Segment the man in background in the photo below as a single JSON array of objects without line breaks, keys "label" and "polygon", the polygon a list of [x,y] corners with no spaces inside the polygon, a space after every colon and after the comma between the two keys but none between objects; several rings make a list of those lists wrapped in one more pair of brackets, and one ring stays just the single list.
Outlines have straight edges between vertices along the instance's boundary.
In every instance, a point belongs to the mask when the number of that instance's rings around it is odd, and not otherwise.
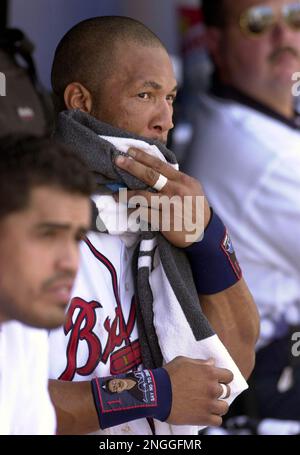
[{"label": "man in background", "polygon": [[300,189],[300,117],[296,110],[293,95],[294,73],[300,70],[300,5],[299,1],[277,0],[268,0],[264,2],[257,0],[204,0],[202,4],[207,33],[208,50],[214,65],[214,75],[209,93],[200,95],[197,100],[197,110],[193,113],[194,135],[185,166],[186,171],[201,180],[211,203],[229,227],[245,277],[260,311],[261,321],[261,334],[253,379],[257,408],[257,416],[300,420],[300,370],[296,358],[292,356],[291,334],[300,323],[300,304],[299,231],[300,209],[299,197]]},{"label": "man in background", "polygon": [[89,197],[93,189],[93,181],[84,164],[71,152],[63,146],[51,140],[19,136],[1,138],[0,143],[0,287],[0,434],[54,434],[56,430],[56,422],[54,409],[49,397],[48,388],[48,330],[63,325],[65,318],[65,312],[78,266],[79,252],[79,242],[89,228],[90,214],[90,204]]}]

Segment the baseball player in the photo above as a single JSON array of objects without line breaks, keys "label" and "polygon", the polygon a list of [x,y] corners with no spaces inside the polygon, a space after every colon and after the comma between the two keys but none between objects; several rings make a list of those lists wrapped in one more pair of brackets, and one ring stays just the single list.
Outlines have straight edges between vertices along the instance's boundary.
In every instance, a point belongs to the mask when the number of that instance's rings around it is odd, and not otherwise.
[{"label": "baseball player", "polygon": [[[233,392],[228,385],[232,380],[233,361],[228,369],[218,367],[203,354],[203,360],[192,360],[192,349],[180,356],[172,355],[185,338],[175,339],[181,329],[174,327],[185,318],[174,316],[172,331],[167,328],[172,312],[160,306],[162,314],[154,319],[155,324],[163,323],[160,329],[152,326],[151,307],[140,316],[141,299],[148,303],[164,295],[161,278],[167,290],[168,282],[178,291],[176,299],[183,303],[193,287],[187,287],[182,297],[172,270],[167,278],[158,268],[151,290],[145,275],[133,271],[139,239],[125,231],[115,230],[112,221],[115,211],[113,192],[126,182],[133,191],[143,188],[141,182],[168,196],[205,196],[198,182],[155,157],[140,150],[130,151],[131,157],[116,158],[107,140],[108,136],[143,137],[150,141],[166,142],[168,133],[172,126],[173,103],[176,96],[176,82],[168,54],[156,36],[139,22],[123,17],[101,17],[82,22],[68,32],[57,47],[52,70],[52,82],[58,111],[62,111],[57,120],[56,138],[72,146],[75,152],[85,157],[99,184],[99,191],[93,198],[96,208],[97,230],[90,232],[81,247],[81,265],[68,309],[65,327],[52,333],[50,358],[51,372],[50,390],[59,418],[58,431],[62,433],[88,433],[101,428],[100,434],[172,434],[180,424],[180,432],[195,433],[197,425],[220,425],[229,406],[223,399]],[[233,255],[226,246],[225,228],[204,199],[204,225],[207,229],[207,251],[201,255],[196,253],[197,245],[191,246],[190,257],[204,312],[231,354],[244,376],[248,376],[253,366],[254,350],[258,324],[256,309]],[[124,379],[133,370],[139,377],[143,388],[148,391],[146,402],[124,401],[130,394],[112,397],[103,386],[114,377]],[[163,231],[166,249],[160,258],[173,257],[173,245],[180,249],[190,246],[186,241],[186,231]],[[138,262],[146,267],[156,256],[155,238],[143,243]],[[181,279],[190,267],[187,263],[181,270]],[[208,332],[198,337],[204,341],[210,337]],[[147,328],[137,324],[141,316]],[[198,297],[195,290],[196,311],[199,307]],[[190,326],[192,311],[187,311]],[[128,174],[137,177],[133,183]],[[144,196],[149,198],[149,191],[143,191]],[[166,295],[162,302],[171,302]]]},{"label": "baseball player", "polygon": [[0,264],[0,434],[54,434],[56,430],[55,412],[48,393],[48,329],[56,328],[64,322],[66,306],[68,302],[78,263],[78,243],[89,227],[90,205],[88,197],[92,190],[92,180],[83,163],[66,148],[47,139],[39,139],[28,137],[16,138],[8,137],[0,140],[0,247],[1,251]]}]

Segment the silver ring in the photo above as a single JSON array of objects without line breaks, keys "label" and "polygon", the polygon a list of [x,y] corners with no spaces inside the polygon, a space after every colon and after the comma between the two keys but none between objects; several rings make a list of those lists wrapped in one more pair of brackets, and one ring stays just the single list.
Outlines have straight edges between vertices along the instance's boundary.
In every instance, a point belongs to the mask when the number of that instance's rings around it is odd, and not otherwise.
[{"label": "silver ring", "polygon": [[219,383],[221,386],[223,390],[221,395],[220,395],[218,399],[223,399],[228,398],[229,394],[229,389],[227,385],[223,383]]},{"label": "silver ring", "polygon": [[159,175],[158,180],[156,182],[152,187],[154,189],[158,191],[161,191],[165,186],[168,180],[164,175],[160,174]]}]

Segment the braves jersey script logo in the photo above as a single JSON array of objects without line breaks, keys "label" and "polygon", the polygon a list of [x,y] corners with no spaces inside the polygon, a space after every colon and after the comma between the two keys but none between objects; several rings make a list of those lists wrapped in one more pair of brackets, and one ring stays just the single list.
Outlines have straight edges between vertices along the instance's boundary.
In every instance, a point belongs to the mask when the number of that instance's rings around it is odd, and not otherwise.
[{"label": "braves jersey script logo", "polygon": [[[124,342],[128,345],[130,336],[134,327],[136,314],[135,309],[134,299],[132,299],[129,316],[126,324],[120,306],[115,309],[116,314],[111,323],[109,316],[105,319],[104,328],[108,335],[106,345],[102,351],[102,343],[94,331],[95,325],[97,320],[96,315],[96,309],[103,307],[98,301],[92,301],[88,302],[78,297],[74,297],[70,303],[64,328],[65,335],[70,334],[67,350],[67,365],[64,371],[58,379],[65,380],[72,380],[76,373],[83,376],[90,375],[95,369],[99,362],[106,364],[111,354],[114,352],[115,348],[121,346]],[[84,365],[79,367],[77,365],[77,354],[80,341],[86,342],[88,347],[88,356]],[[140,363],[140,359],[136,358],[137,364]]]}]

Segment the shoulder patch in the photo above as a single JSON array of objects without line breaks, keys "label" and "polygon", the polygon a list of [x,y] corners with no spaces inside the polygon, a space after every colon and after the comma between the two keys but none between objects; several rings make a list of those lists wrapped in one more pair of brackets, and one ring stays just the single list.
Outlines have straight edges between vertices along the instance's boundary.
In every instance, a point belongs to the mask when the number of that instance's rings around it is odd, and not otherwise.
[{"label": "shoulder patch", "polygon": [[238,261],[236,257],[235,250],[234,250],[232,242],[228,232],[226,228],[224,239],[221,244],[221,247],[224,252],[228,258],[232,268],[238,279],[241,279],[242,275],[242,272]]}]

